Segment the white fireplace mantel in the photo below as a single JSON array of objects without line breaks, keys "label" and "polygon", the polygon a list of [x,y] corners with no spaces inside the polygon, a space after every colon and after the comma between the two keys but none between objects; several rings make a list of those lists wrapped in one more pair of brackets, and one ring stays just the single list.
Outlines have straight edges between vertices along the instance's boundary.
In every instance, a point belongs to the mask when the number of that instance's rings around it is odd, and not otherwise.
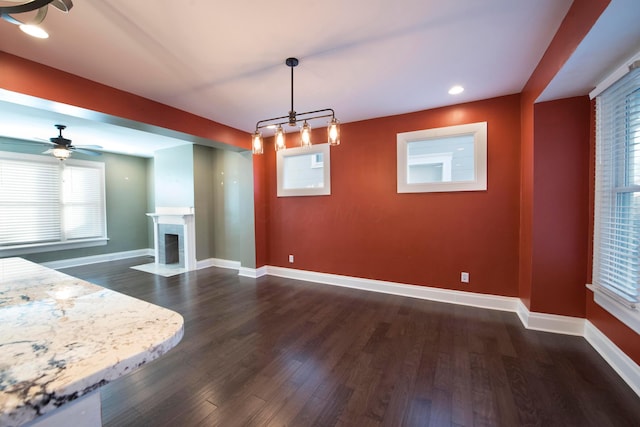
[{"label": "white fireplace mantel", "polygon": [[159,225],[168,224],[182,225],[184,228],[184,267],[187,271],[196,270],[196,261],[195,224],[193,208],[163,208],[157,207],[155,213],[147,213],[146,215],[152,218],[154,223],[154,247],[155,263],[160,264],[159,249]]}]

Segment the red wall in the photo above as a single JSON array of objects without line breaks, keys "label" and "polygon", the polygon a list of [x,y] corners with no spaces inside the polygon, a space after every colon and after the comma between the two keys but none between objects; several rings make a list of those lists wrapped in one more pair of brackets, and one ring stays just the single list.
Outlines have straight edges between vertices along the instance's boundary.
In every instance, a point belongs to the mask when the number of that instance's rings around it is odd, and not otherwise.
[{"label": "red wall", "polygon": [[247,133],[163,104],[104,85],[0,51],[0,87],[7,90],[103,113],[165,128],[243,148],[250,149],[250,138]]},{"label": "red wall", "polygon": [[535,160],[532,249],[533,256],[531,306],[532,311],[580,317],[585,317],[584,296],[588,264],[589,236],[589,169],[591,104],[587,96],[536,104],[534,129],[535,139],[534,156]]},{"label": "red wall", "polygon": [[[341,128],[342,145],[331,149],[331,196],[276,198],[275,154],[271,145],[265,149],[269,190],[267,232],[268,248],[267,261],[269,265],[398,282],[510,296],[517,295],[519,208],[519,168],[520,102],[518,94],[482,101],[415,113],[344,124]],[[479,192],[398,194],[396,190],[396,133],[440,127],[481,121],[488,121],[488,191]],[[460,271],[470,272],[470,285],[461,285]],[[295,264],[288,264],[288,254],[295,255]]]},{"label": "red wall", "polygon": [[534,104],[539,96],[570,57],[604,11],[609,4],[611,0],[575,0],[567,13],[553,39],[522,91],[522,128],[521,141],[522,145],[521,170],[521,209],[519,295],[525,305],[531,309],[532,283],[534,273],[534,265],[533,240],[534,228],[540,228],[533,222],[540,219],[534,215],[534,194],[537,190],[534,186],[534,176],[538,170],[536,166],[537,161],[534,157],[534,146],[538,143],[534,139]]}]

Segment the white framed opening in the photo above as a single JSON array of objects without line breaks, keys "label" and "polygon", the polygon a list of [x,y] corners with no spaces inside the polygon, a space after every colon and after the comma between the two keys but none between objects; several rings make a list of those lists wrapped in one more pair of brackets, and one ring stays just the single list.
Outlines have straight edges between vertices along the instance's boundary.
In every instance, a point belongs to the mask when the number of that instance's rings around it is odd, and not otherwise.
[{"label": "white framed opening", "polygon": [[401,133],[397,134],[397,193],[432,192],[480,191],[487,190],[487,122],[480,122],[468,124]]},{"label": "white framed opening", "polygon": [[310,147],[298,147],[277,151],[277,197],[331,195],[330,170],[330,150],[329,143],[314,145]]}]

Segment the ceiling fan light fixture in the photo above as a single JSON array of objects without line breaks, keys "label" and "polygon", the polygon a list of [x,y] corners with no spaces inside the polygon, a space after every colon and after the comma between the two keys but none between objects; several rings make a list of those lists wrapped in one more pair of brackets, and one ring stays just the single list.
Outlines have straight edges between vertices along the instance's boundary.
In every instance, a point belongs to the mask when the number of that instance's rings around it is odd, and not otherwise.
[{"label": "ceiling fan light fixture", "polygon": [[[0,17],[7,22],[18,25],[23,32],[37,38],[45,39],[49,37],[48,33],[38,25],[44,21],[47,14],[48,6],[51,5],[63,12],[66,13],[74,6],[71,0],[32,0],[11,6],[4,6],[0,7]],[[22,21],[14,16],[20,14],[37,11],[35,17],[28,21]]]},{"label": "ceiling fan light fixture", "polygon": [[70,151],[70,150],[65,147],[61,146],[56,146],[52,151],[53,156],[57,158],[62,161],[70,157],[71,152]]},{"label": "ceiling fan light fixture", "polygon": [[328,134],[328,142],[333,146],[340,144],[339,129],[339,123],[335,116],[334,109],[328,108],[301,113],[297,113],[294,108],[294,68],[300,63],[297,58],[291,57],[286,59],[285,63],[291,70],[291,107],[287,115],[258,121],[256,124],[256,129],[252,136],[252,150],[254,154],[262,154],[262,137],[260,136],[259,151],[257,148],[256,135],[260,135],[260,129],[276,127],[275,140],[275,147],[276,151],[286,148],[284,138],[283,124],[287,124],[291,126],[296,126],[299,121],[303,120],[304,123],[300,130],[301,134],[301,146],[306,147],[311,146],[311,128],[307,121],[322,118],[331,117],[327,130]]},{"label": "ceiling fan light fixture", "polygon": [[41,27],[37,25],[27,24],[19,25],[20,30],[29,35],[36,38],[45,39],[49,38],[49,34]]}]

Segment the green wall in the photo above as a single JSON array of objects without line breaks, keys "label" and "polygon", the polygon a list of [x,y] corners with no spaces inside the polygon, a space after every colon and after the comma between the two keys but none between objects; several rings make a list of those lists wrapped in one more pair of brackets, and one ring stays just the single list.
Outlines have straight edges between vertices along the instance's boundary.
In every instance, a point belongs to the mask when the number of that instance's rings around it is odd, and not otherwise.
[{"label": "green wall", "polygon": [[195,145],[194,150],[194,179],[196,235],[196,251],[198,260],[212,258],[239,261],[243,267],[255,268],[255,244],[253,190],[253,161],[251,152],[237,152]]},{"label": "green wall", "polygon": [[194,207],[194,156],[193,146],[189,144],[175,147],[159,150],[154,153],[154,182],[155,206],[160,207]]},{"label": "green wall", "polygon": [[[21,257],[37,262],[44,262],[149,248],[149,233],[147,212],[149,194],[147,180],[148,169],[150,165],[149,159],[137,157],[107,153],[97,157],[74,153],[73,157],[78,159],[105,162],[106,207],[107,221],[107,233],[109,240],[106,245],[79,249],[61,250],[21,255]],[[17,140],[0,137],[0,151],[9,151],[33,154],[40,154],[47,148],[36,144],[30,144]]]},{"label": "green wall", "polygon": [[[85,156],[74,152],[74,158],[105,162],[107,230],[109,240],[107,245],[86,248],[28,254],[20,256],[35,262],[45,262],[142,249],[153,248],[153,222],[144,214],[155,211],[156,206],[167,207],[194,207],[196,227],[196,259],[203,260],[214,258],[241,262],[242,267],[255,268],[255,251],[252,156],[250,152],[238,152],[197,145],[185,145],[158,151],[153,159],[106,153],[99,157]],[[47,147],[6,138],[0,138],[0,151],[9,151],[39,154]]]}]

